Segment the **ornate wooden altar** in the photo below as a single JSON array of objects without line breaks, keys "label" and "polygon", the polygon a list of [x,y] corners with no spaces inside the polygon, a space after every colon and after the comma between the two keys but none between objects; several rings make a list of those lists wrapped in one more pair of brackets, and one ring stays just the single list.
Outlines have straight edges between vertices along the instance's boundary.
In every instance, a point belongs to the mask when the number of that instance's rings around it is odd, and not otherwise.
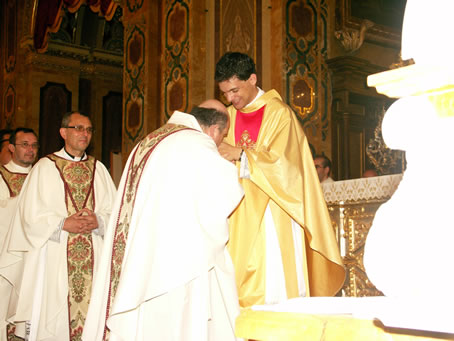
[{"label": "ornate wooden altar", "polygon": [[390,198],[398,186],[402,178],[401,174],[355,179],[322,184],[322,187],[331,217],[333,225],[336,230],[337,238],[347,273],[346,281],[342,289],[342,296],[349,296],[358,297],[383,295],[368,279],[363,263],[364,245],[376,212],[379,207]]}]

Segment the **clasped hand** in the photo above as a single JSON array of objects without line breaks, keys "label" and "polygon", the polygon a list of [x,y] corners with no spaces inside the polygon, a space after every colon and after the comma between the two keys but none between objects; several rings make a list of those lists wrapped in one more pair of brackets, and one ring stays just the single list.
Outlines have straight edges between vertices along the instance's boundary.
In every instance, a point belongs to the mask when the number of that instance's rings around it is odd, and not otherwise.
[{"label": "clasped hand", "polygon": [[221,156],[227,160],[233,162],[238,161],[240,157],[242,149],[240,147],[236,147],[222,141],[218,148],[218,150]]},{"label": "clasped hand", "polygon": [[66,218],[65,222],[63,226],[63,230],[73,233],[88,233],[97,228],[98,224],[96,216],[94,212],[87,208],[83,208],[83,209],[72,215]]}]

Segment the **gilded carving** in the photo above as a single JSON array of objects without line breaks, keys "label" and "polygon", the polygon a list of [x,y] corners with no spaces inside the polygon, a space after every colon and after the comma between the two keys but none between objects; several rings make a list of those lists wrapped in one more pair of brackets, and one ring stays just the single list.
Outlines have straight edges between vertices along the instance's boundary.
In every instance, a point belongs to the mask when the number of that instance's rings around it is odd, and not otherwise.
[{"label": "gilded carving", "polygon": [[[343,204],[339,206],[338,210],[342,209],[342,225],[344,230],[342,236],[342,241],[345,245],[340,247],[344,252],[343,258],[344,264],[347,269],[347,279],[342,289],[345,296],[372,296],[383,295],[369,280],[363,265],[364,245],[376,211],[383,201],[374,201],[372,202],[367,202],[347,204]],[[336,212],[335,208],[332,212],[332,219]]]},{"label": "gilded carving", "polygon": [[382,295],[368,278],[363,262],[364,250],[367,237],[378,208],[390,198],[397,189],[402,178],[401,174],[341,181],[322,184],[325,199],[327,203],[332,223],[337,235],[343,261],[347,271],[347,276],[342,291],[342,296],[373,296]]},{"label": "gilded carving", "polygon": [[404,171],[405,155],[404,151],[392,150],[387,147],[382,136],[382,123],[385,112],[385,108],[382,108],[378,119],[378,123],[374,131],[374,137],[370,139],[370,140],[366,147],[366,153],[370,161],[381,175],[397,173]]}]

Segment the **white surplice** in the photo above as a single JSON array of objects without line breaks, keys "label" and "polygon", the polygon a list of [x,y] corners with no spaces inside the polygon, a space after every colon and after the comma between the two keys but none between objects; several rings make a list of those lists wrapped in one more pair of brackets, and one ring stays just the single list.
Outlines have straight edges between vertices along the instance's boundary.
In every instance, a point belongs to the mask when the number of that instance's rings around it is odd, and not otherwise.
[{"label": "white surplice", "polygon": [[102,340],[106,324],[110,331],[110,341],[123,340],[174,341],[234,340],[234,321],[239,312],[238,298],[235,284],[233,264],[227,251],[228,231],[227,218],[242,198],[243,191],[237,180],[236,167],[221,157],[214,142],[208,135],[204,134],[194,117],[185,113],[175,112],[168,123],[184,125],[193,129],[179,131],[164,138],[156,147],[148,158],[139,183],[132,213],[118,288],[108,317],[105,310],[109,299],[109,290],[114,231],[125,187],[127,171],[137,147],[132,151],[121,180],[114,208],[105,237],[105,246],[88,313],[82,340],[89,341]]},{"label": "white surplice", "polygon": [[[11,197],[9,188],[2,176],[0,176],[0,251],[0,258],[1,256],[1,252],[4,246],[7,235],[10,222],[16,207],[18,196]],[[0,341],[6,341],[6,328],[7,324],[6,320],[8,313],[9,299],[11,295],[12,287],[9,282],[0,276]],[[7,170],[13,173],[18,173],[27,174],[31,171],[31,166],[23,167],[17,164],[12,160],[4,166]]]},{"label": "white surplice", "polygon": [[[9,229],[4,250],[0,257],[0,274],[12,287],[7,320],[17,324],[16,334],[23,337],[25,332],[25,321],[30,321],[36,337],[30,339],[64,341],[69,339],[68,314],[67,240],[68,235],[67,231],[61,231],[58,242],[52,239],[62,222],[68,215],[65,199],[65,188],[59,172],[54,162],[44,156],[33,168],[26,179],[18,199],[17,207]],[[106,226],[108,221],[116,192],[115,186],[107,170],[101,163],[97,161],[94,178],[95,212],[100,224]],[[102,248],[103,237],[99,234],[92,232],[94,255],[94,276]],[[65,159],[73,160],[62,148],[56,155]],[[37,291],[41,284],[43,291]],[[37,320],[32,319],[33,311]]]}]

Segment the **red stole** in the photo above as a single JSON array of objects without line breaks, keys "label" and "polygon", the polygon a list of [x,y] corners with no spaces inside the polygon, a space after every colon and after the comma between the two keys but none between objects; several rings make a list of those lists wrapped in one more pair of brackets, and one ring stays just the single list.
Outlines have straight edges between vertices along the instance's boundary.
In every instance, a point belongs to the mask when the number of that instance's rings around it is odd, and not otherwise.
[{"label": "red stole", "polygon": [[248,113],[244,113],[238,110],[237,111],[236,119],[235,124],[235,142],[236,146],[249,149],[255,149],[257,139],[260,129],[263,118],[263,116],[266,105],[255,111]]}]

